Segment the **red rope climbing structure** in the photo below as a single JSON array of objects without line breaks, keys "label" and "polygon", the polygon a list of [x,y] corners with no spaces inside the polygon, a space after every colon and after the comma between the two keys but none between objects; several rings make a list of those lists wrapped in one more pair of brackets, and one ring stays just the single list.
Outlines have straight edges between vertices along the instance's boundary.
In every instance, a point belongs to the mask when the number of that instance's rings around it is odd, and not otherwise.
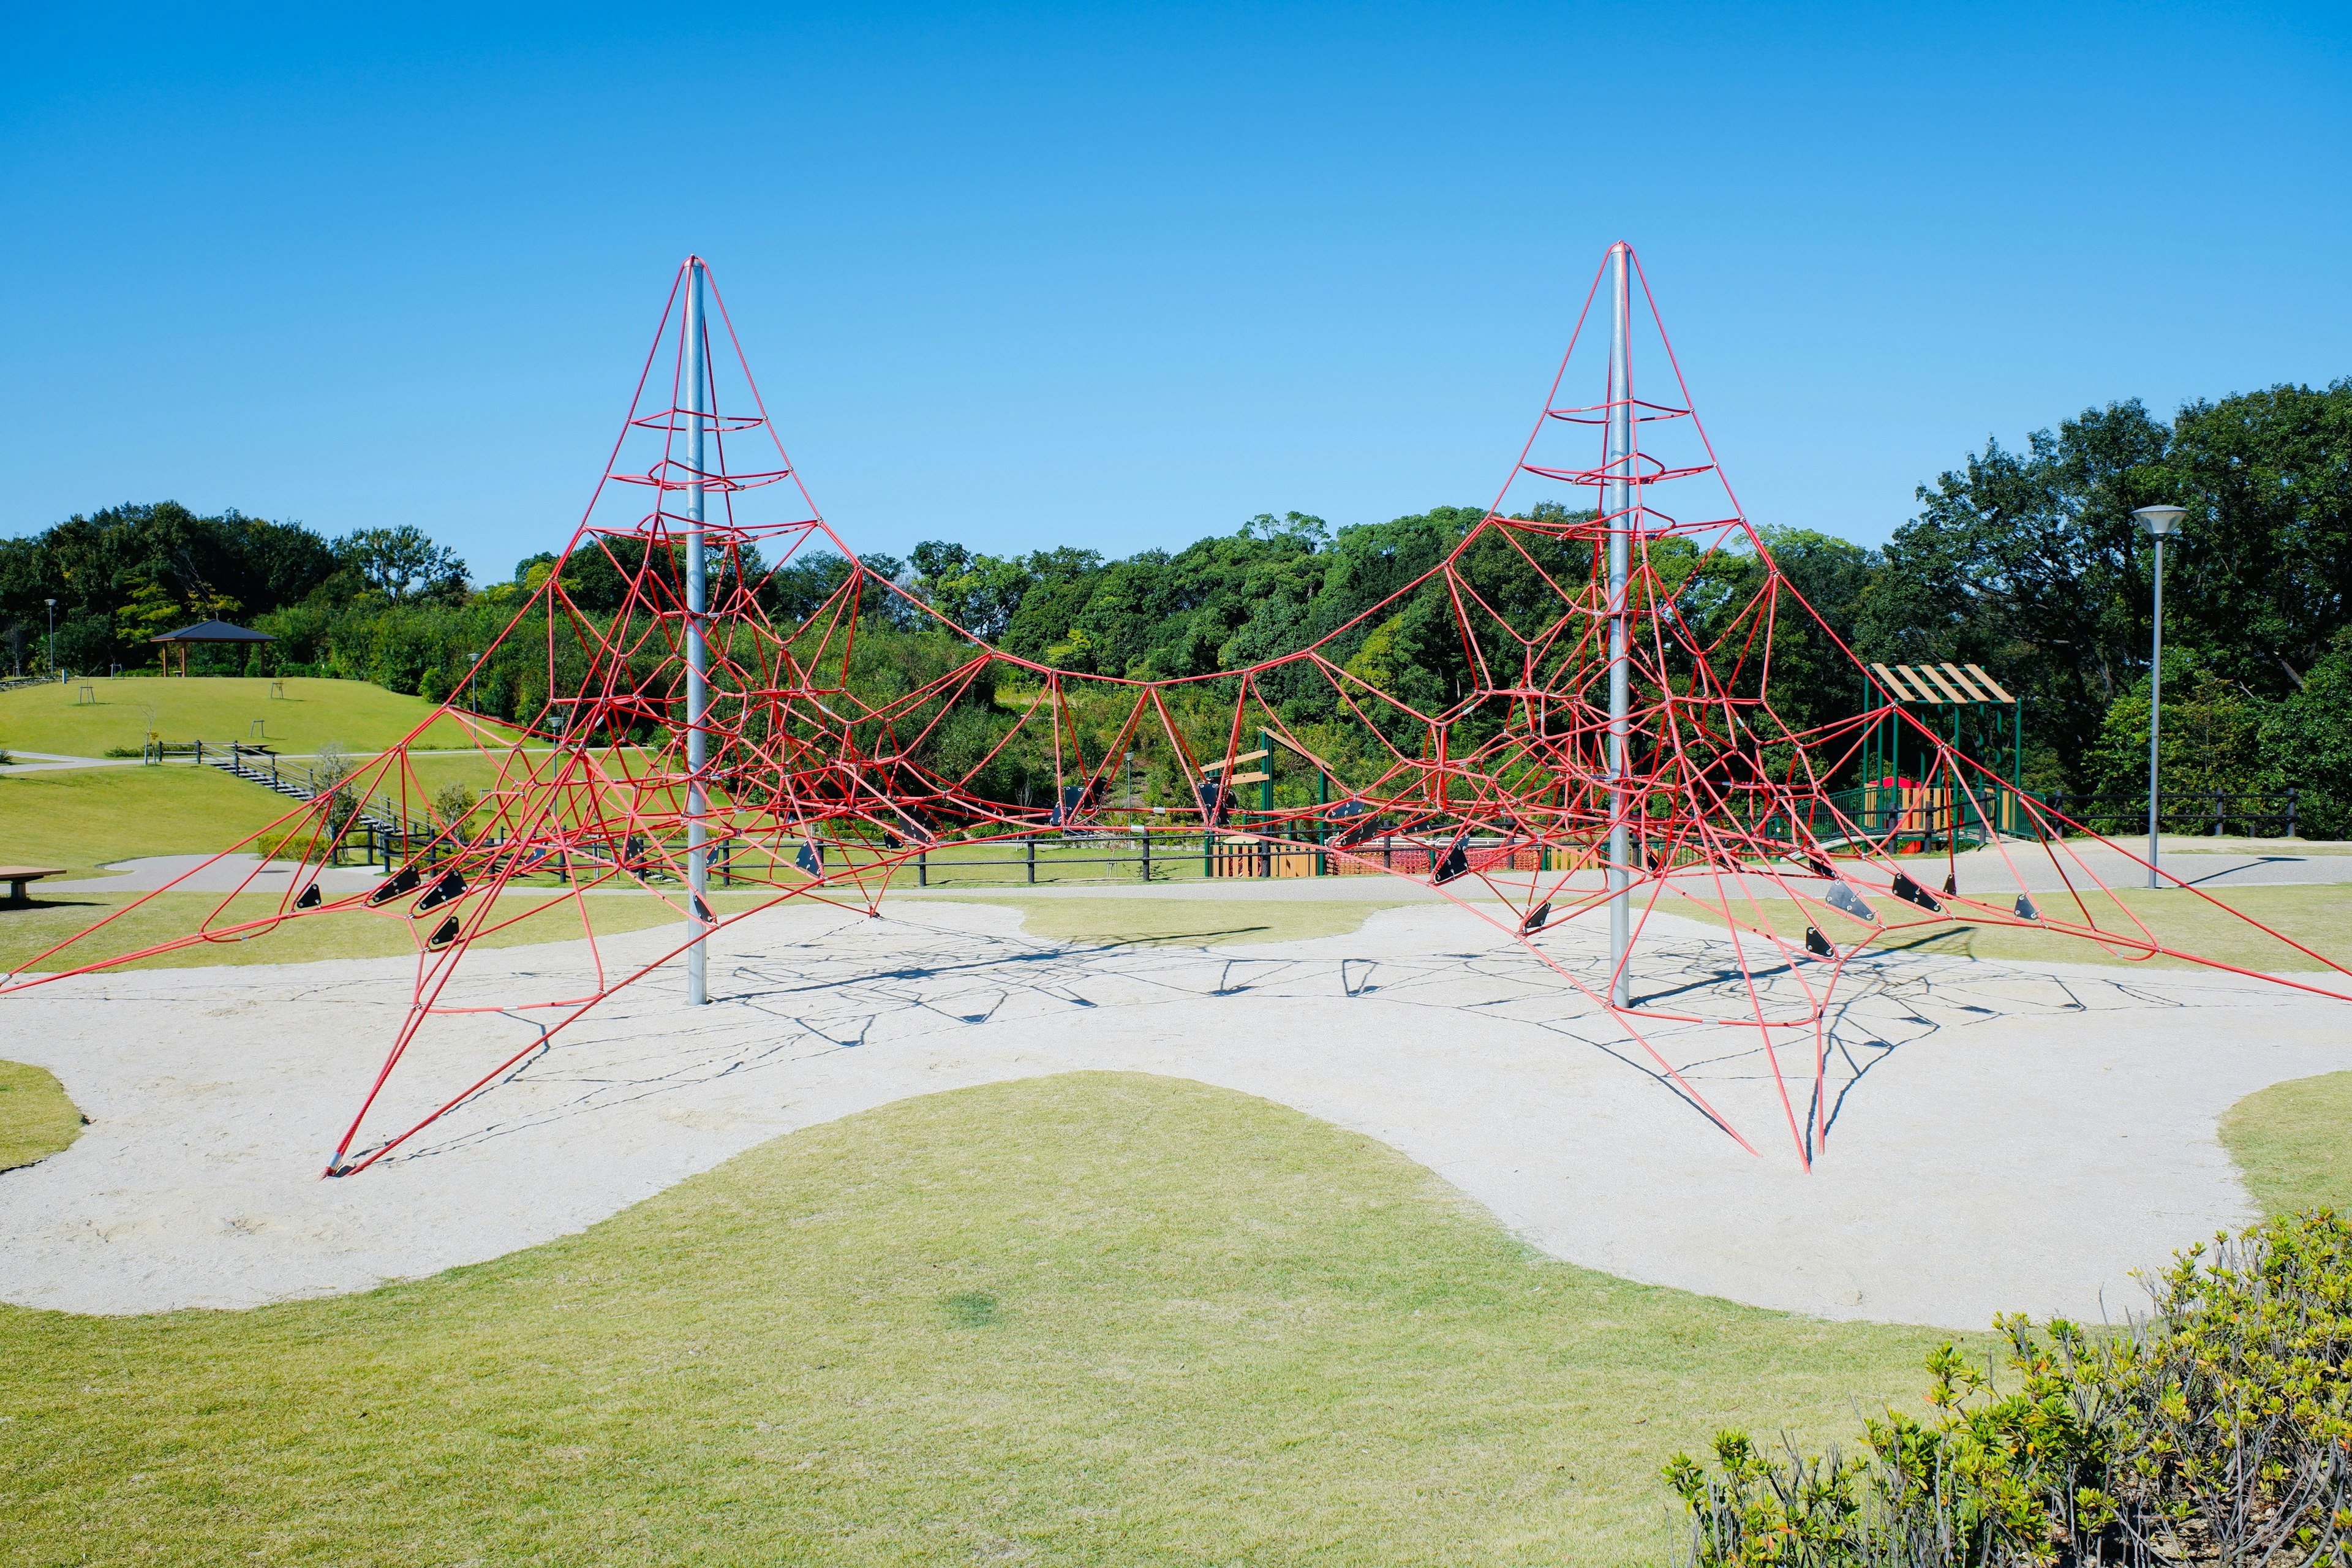
[{"label": "red rope climbing structure", "polygon": [[[1773,706],[1775,630],[1801,618],[1853,659],[1774,563],[1724,479],[1632,253],[1644,363],[1671,370],[1640,398],[1613,360],[1591,402],[1565,397],[1572,372],[1599,356],[1591,323],[1604,262],[1529,437],[1492,505],[1429,572],[1307,646],[1247,668],[1174,681],[1076,673],[1003,652],[857,562],[817,511],[768,414],[723,305],[697,318],[681,305],[701,260],[682,266],[603,477],[562,557],[501,635],[545,666],[536,715],[516,726],[469,712],[467,693],[501,656],[493,647],[425,725],[228,855],[296,845],[305,860],[287,891],[256,912],[250,879],[178,939],[122,952],[108,932],[144,898],[29,963],[0,993],[310,920],[377,920],[406,930],[417,957],[408,1011],[327,1164],[330,1175],[366,1169],[604,1001],[686,952],[693,940],[798,900],[876,912],[918,861],[990,843],[1139,834],[1215,867],[1395,876],[1430,884],[1605,1011],[1671,1088],[1743,1148],[1757,1147],[1655,1037],[1715,1027],[1760,1054],[1778,1131],[1809,1165],[1828,1133],[1827,1018],[1847,965],[1890,932],[1968,922],[2089,940],[2125,958],[2179,957],[2094,874],[2085,853],[2129,858],[1942,742],[1853,662],[1862,712],[1802,729]],[[495,1011],[538,1024],[532,1043],[389,1113],[386,1092],[426,1032]],[[1441,700],[1399,693],[1375,660],[1342,657],[1412,605],[1436,603],[1469,678]],[[453,983],[484,944],[580,937],[594,977],[572,994],[494,997]],[[1696,915],[1719,931],[1726,984],[1641,994],[1645,933],[1660,912]],[[648,963],[609,969],[593,915],[602,895],[624,890],[669,906],[679,939]],[[386,820],[401,826],[404,866],[368,889],[327,895],[318,873]],[[437,823],[426,805],[449,760],[419,755],[429,730],[437,752],[462,731],[491,781],[470,816]],[[1891,722],[1923,763],[1891,811],[1853,784],[1866,735]],[[872,658],[877,620],[935,632],[954,657],[908,677]],[[822,552],[847,564],[824,602],[790,617],[775,610],[778,576]],[[688,889],[688,800],[698,793],[708,849],[740,898],[715,913]],[[709,654],[701,768],[690,768],[683,695],[688,628],[698,624]],[[1632,939],[1603,973],[1564,951],[1622,895]],[[691,610],[681,563],[690,488],[707,501],[708,607]],[[2314,976],[2302,988],[2345,996],[2344,968],[2269,931]],[[1015,800],[986,786],[1016,752],[1045,784]],[[587,576],[621,584],[617,609],[574,602]],[[1132,788],[1136,762],[1177,789],[1145,805]],[[1625,673],[1625,720],[1614,735],[1607,691],[1613,663]],[[1245,803],[1249,763],[1287,784]],[[1609,885],[1612,830],[1625,829],[1621,895]],[[1628,546],[1622,591],[1607,570],[1612,536]],[[722,367],[694,395],[688,365]]]}]

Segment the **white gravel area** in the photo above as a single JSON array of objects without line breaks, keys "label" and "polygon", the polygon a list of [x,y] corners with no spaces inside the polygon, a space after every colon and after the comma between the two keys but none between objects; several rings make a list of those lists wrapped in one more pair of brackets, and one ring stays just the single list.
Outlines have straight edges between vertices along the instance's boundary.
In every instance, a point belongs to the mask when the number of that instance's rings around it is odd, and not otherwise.
[{"label": "white gravel area", "polygon": [[[1155,1072],[1232,1087],[1377,1137],[1442,1174],[1545,1253],[1627,1278],[1833,1318],[1983,1327],[1997,1310],[2114,1315],[2139,1301],[2132,1272],[2252,1213],[2214,1128],[2234,1100],[2273,1081],[2352,1066],[2352,1005],[2227,975],[1874,955],[1850,966],[1831,1030],[1832,1131],[1811,1173],[1798,1162],[1753,1028],[1663,1029],[1653,1041],[1756,1142],[1754,1156],[1714,1128],[1577,991],[1462,910],[1425,902],[1377,912],[1358,934],[1254,948],[1074,946],[1024,935],[1015,909],[905,899],[877,920],[824,909],[779,909],[737,924],[715,941],[710,1007],[686,1009],[675,965],[626,990],[384,1162],[352,1178],[320,1181],[323,1160],[384,1055],[409,993],[410,960],[83,976],[0,1000],[7,1056],[53,1069],[93,1123],[69,1151],[0,1178],[0,1299],[102,1314],[229,1306],[348,1291],[488,1258],[574,1231],[762,1141],[908,1096],[1011,1078],[1094,1068]],[[436,1021],[393,1081],[396,1109],[436,1102],[536,1035],[523,1013],[480,1012]],[[576,943],[473,953],[444,1001],[505,1006],[582,985],[588,950]],[[1652,919],[1636,992],[1736,1001],[1720,934],[1664,915]],[[1547,948],[1568,966],[1596,973],[1603,927],[1589,918],[1547,934]],[[605,963],[648,960],[676,939],[667,931],[607,941]],[[1810,1039],[1784,1052],[1800,1097]]]}]

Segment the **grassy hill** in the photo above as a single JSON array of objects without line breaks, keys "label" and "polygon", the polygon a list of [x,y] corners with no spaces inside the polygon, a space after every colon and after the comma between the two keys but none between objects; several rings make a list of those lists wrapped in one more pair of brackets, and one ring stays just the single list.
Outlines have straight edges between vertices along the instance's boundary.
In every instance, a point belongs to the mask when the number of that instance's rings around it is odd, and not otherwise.
[{"label": "grassy hill", "polygon": [[[49,866],[89,874],[107,863],[141,856],[216,852],[261,829],[293,808],[295,803],[257,785],[205,767],[132,767],[65,770],[0,775],[0,863]],[[0,921],[26,918],[29,911],[0,912]]]},{"label": "grassy hill", "polygon": [[[89,756],[141,746],[151,728],[167,742],[219,743],[258,740],[282,752],[309,752],[330,742],[351,751],[373,751],[393,745],[433,712],[433,704],[364,682],[314,679],[268,679],[235,678],[148,678],[103,679],[26,688],[0,694],[0,748]],[[445,720],[419,742],[419,745],[457,747],[473,743],[463,725]],[[89,705],[76,701],[85,685],[96,700]],[[271,697],[272,685],[282,686],[282,697]]]}]

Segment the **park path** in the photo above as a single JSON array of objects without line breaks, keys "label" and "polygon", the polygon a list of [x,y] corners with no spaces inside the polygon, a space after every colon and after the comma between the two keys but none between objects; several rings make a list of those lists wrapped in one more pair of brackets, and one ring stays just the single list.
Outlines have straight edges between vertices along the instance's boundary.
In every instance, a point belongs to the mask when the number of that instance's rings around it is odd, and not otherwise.
[{"label": "park path", "polygon": [[[172,887],[180,891],[219,893],[237,891],[280,892],[292,888],[302,863],[287,860],[264,862],[256,856],[189,854],[137,858],[106,866],[104,876],[47,883],[44,890],[112,893],[146,892]],[[352,868],[327,868],[317,872],[316,880],[329,895],[370,890],[381,879],[375,872]]]},{"label": "park path", "polygon": [[72,769],[135,766],[142,765],[138,758],[112,759],[28,751],[16,747],[9,747],[5,750],[12,758],[30,758],[30,762],[15,762],[0,766],[0,773],[33,773]]}]

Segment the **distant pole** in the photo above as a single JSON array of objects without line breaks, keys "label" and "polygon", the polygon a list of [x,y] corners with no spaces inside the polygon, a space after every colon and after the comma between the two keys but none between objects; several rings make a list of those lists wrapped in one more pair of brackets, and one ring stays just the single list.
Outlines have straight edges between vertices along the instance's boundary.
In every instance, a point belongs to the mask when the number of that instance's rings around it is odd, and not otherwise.
[{"label": "distant pole", "polygon": [[2167,538],[2177,532],[2187,510],[2175,506],[2151,506],[2137,509],[2132,515],[2141,522],[2154,541],[2155,557],[2151,670],[2147,826],[2148,842],[2148,887],[2153,890],[2159,886],[2158,866],[2159,856],[2159,746],[2164,543]]},{"label": "distant pole", "polygon": [[706,627],[707,591],[704,558],[705,364],[703,318],[703,264],[698,257],[689,257],[686,306],[688,449],[686,584],[687,602],[687,827],[688,901],[687,968],[688,1005],[707,1004],[708,868],[705,770],[707,756],[705,721],[708,705]]},{"label": "distant pole", "polygon": [[51,673],[57,673],[55,640],[54,612],[56,602],[55,598],[47,598],[44,601],[47,608],[47,657]]},{"label": "distant pole", "polygon": [[1628,1005],[1630,988],[1626,967],[1630,942],[1628,811],[1630,763],[1628,583],[1630,574],[1631,485],[1633,422],[1630,382],[1629,248],[1622,241],[1610,251],[1612,310],[1610,374],[1611,401],[1602,507],[1608,521],[1608,577],[1611,824],[1607,872],[1610,899],[1611,998],[1615,1006]]}]

